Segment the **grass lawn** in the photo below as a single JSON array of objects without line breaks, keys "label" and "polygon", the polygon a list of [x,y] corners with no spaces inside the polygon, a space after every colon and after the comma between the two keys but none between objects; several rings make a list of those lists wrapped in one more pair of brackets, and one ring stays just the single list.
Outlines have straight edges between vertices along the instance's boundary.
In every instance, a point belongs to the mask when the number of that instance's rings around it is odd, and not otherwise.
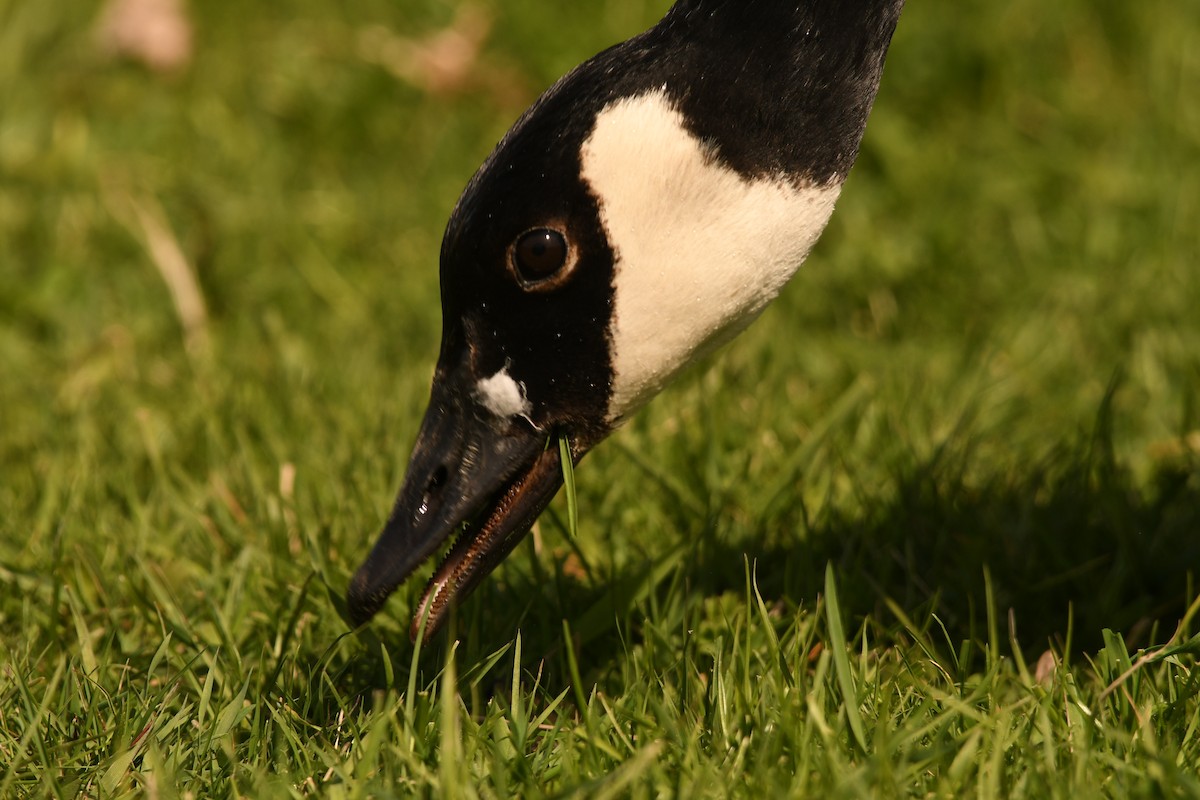
[{"label": "grass lawn", "polygon": [[169,75],[106,55],[96,42],[97,2],[0,0],[0,797],[1027,797],[1200,797],[1200,5],[1190,2],[913,2],[903,15],[862,152],[826,236],[782,298],[741,339],[692,371],[577,468],[579,533],[569,538],[561,496],[528,539],[458,612],[449,634],[413,649],[405,632],[422,580],[404,586],[374,623],[354,633],[341,617],[343,590],[390,509],[425,402],[440,331],[436,264],[443,224],[463,184],[527,102],[572,64],[655,21],[669,0],[489,0],[490,30],[455,88],[413,74],[408,44],[456,23],[451,0],[191,4],[194,60]]}]

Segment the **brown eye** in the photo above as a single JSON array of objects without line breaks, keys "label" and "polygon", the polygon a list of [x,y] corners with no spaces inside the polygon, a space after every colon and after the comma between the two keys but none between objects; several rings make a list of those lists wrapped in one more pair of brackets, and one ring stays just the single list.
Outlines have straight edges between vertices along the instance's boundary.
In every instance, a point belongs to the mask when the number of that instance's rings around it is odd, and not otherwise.
[{"label": "brown eye", "polygon": [[568,262],[568,245],[563,235],[556,230],[545,228],[540,228],[526,232],[516,240],[512,252],[513,262],[519,277],[526,282],[532,283],[546,279],[556,273]]}]

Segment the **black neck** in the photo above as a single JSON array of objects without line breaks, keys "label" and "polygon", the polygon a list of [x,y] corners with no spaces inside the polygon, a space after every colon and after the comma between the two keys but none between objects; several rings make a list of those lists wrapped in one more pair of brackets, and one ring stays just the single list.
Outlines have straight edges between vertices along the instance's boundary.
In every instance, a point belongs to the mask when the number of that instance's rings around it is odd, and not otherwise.
[{"label": "black neck", "polygon": [[[824,33],[842,39],[863,37],[890,38],[890,29],[894,27],[904,0],[677,0],[664,19],[664,23],[703,27],[716,25],[723,31],[755,29],[761,33],[816,35]],[[881,30],[885,26],[889,30],[886,34]]]},{"label": "black neck", "polygon": [[[784,172],[823,182],[843,178],[853,162],[882,73],[883,62],[904,0],[679,0],[655,30],[665,40],[677,41],[688,81],[673,87],[685,109],[692,107],[690,118],[695,133],[720,144],[726,158],[743,173]],[[759,130],[753,141],[746,139],[747,130]]]}]

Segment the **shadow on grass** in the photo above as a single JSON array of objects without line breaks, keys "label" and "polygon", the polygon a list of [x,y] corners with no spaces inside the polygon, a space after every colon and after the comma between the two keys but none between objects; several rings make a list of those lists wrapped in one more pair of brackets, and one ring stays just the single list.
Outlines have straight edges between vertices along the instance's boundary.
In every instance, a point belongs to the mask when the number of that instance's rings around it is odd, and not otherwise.
[{"label": "shadow on grass", "polygon": [[[994,477],[968,486],[960,470],[934,462],[901,477],[893,497],[852,518],[834,512],[811,527],[807,542],[799,547],[748,554],[758,560],[758,584],[763,596],[812,597],[821,585],[824,564],[832,561],[837,571],[842,602],[855,616],[871,615],[885,624],[893,618],[884,601],[890,597],[917,622],[935,612],[951,641],[984,640],[987,634],[985,573],[990,579],[1003,631],[1011,614],[1021,646],[1039,652],[1050,642],[1079,651],[1100,647],[1105,627],[1124,633],[1131,647],[1161,642],[1170,636],[1196,592],[1194,577],[1200,562],[1200,464],[1180,462],[1160,469],[1148,486],[1139,486],[1113,460],[1107,447],[1065,449],[1024,475]],[[712,569],[737,555],[718,547],[706,561]]]}]

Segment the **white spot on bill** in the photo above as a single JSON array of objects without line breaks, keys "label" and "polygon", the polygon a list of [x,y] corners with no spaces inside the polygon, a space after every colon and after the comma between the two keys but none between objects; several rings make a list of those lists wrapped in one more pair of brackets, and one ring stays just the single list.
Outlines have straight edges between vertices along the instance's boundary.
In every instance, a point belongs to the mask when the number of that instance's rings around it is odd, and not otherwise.
[{"label": "white spot on bill", "polygon": [[525,395],[525,387],[510,376],[505,367],[493,375],[479,381],[476,388],[476,399],[485,408],[494,415],[501,418],[510,418],[516,416],[528,417],[532,410],[532,406]]}]

